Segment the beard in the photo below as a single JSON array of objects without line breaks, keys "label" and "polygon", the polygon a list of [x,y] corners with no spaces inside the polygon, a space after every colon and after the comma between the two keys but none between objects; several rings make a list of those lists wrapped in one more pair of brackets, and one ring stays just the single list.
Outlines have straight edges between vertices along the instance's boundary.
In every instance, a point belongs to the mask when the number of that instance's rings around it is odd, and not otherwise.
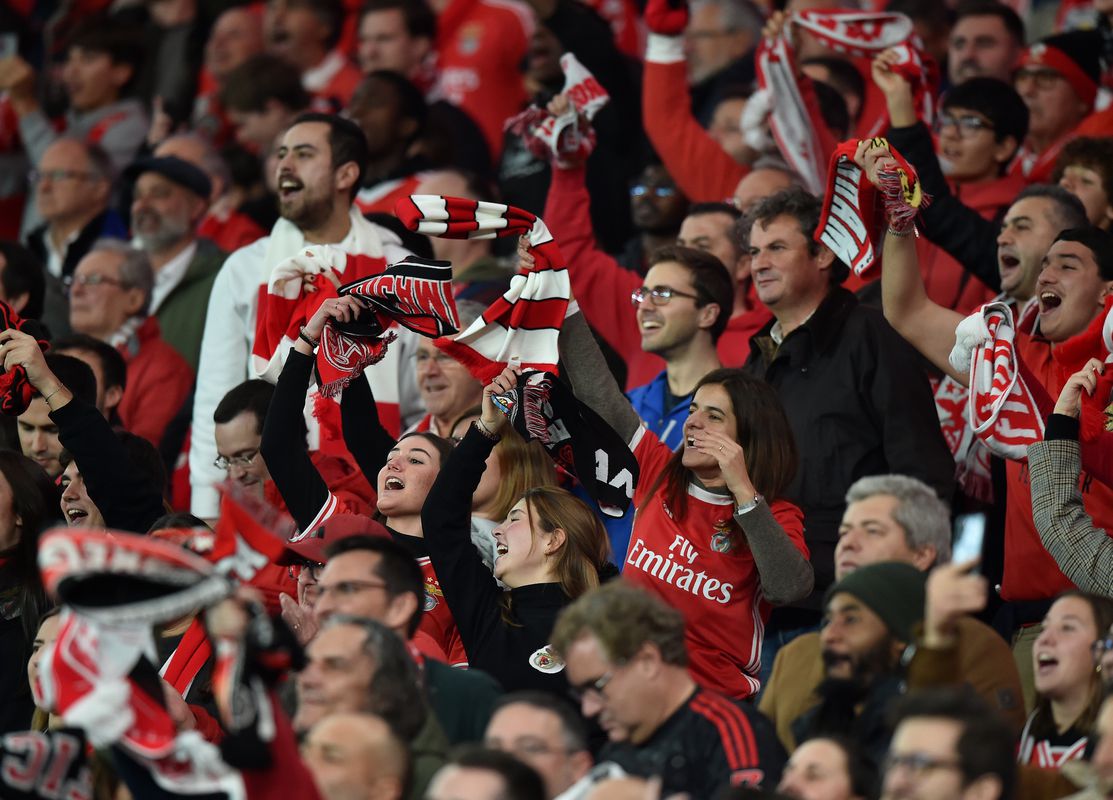
[{"label": "beard", "polygon": [[188,220],[169,217],[158,218],[158,225],[147,231],[139,230],[139,226],[145,221],[154,216],[141,213],[135,218],[135,225],[136,229],[133,234],[133,242],[139,249],[149,253],[159,253],[180,241],[190,232],[191,228]]},{"label": "beard", "polygon": [[331,194],[327,192],[319,196],[310,194],[307,186],[302,192],[302,196],[288,201],[283,201],[280,194],[278,203],[280,216],[292,223],[303,231],[312,230],[321,226],[328,220],[332,210],[332,201]]}]

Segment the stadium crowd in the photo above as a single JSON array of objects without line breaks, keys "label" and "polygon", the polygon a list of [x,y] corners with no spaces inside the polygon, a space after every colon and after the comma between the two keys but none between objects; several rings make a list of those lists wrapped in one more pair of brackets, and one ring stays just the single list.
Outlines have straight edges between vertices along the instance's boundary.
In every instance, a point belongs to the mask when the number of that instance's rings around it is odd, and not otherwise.
[{"label": "stadium crowd", "polygon": [[798,800],[1030,800],[1113,798],[1113,130],[1113,1],[938,0],[9,0],[0,11],[0,799],[544,800],[790,798]]}]

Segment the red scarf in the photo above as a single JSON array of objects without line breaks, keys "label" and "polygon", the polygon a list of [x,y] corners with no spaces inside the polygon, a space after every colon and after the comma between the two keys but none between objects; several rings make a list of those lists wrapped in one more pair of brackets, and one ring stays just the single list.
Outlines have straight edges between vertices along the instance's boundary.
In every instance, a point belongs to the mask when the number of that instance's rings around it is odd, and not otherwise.
[{"label": "red scarf", "polygon": [[852,140],[840,144],[832,155],[821,218],[815,234],[816,241],[826,244],[857,276],[864,276],[879,260],[873,243],[879,241],[886,222],[896,230],[904,231],[913,228],[915,216],[928,200],[923,196],[916,172],[884,138],[874,138],[872,143],[886,147],[897,164],[897,169],[884,170],[880,173],[881,189],[876,189],[853,159],[860,141]]},{"label": "red scarf", "polygon": [[1113,316],[1113,294],[1105,299],[1104,311],[1097,315],[1085,331],[1055,346],[1052,351],[1053,360],[1062,368],[1065,378],[1081,369],[1090,358],[1102,358],[1106,361],[1105,372],[1099,375],[1096,388],[1092,395],[1082,394],[1080,421],[1080,441],[1085,442],[1095,442],[1106,434],[1106,410],[1113,398]]},{"label": "red scarf", "polygon": [[[0,372],[0,413],[16,417],[26,411],[37,391],[28,380],[25,368],[17,364],[11,370]],[[38,322],[33,320],[24,320],[4,302],[0,300],[0,329],[12,329],[30,334],[36,338],[41,349],[45,351],[49,348],[49,344],[43,336]]]},{"label": "red scarf", "polygon": [[483,239],[510,236],[528,236],[528,249],[534,260],[532,268],[523,268],[511,281],[510,288],[462,333],[455,338],[439,338],[436,345],[464,365],[481,382],[488,383],[514,358],[525,369],[555,372],[558,358],[557,339],[567,310],[570,286],[562,254],[543,221],[529,212],[502,204],[430,195],[415,195],[398,202],[395,213],[408,229],[431,236],[458,239]]}]

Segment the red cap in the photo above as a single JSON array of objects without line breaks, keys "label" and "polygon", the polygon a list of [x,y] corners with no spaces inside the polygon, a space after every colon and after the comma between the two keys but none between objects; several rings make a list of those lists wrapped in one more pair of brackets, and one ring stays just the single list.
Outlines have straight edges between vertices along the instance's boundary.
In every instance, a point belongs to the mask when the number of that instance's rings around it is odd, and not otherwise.
[{"label": "red cap", "polygon": [[368,517],[351,514],[336,514],[308,534],[299,534],[287,542],[285,553],[277,559],[280,565],[295,565],[307,562],[321,564],[327,561],[325,550],[333,542],[356,535],[365,535],[389,538],[391,534],[382,524]]}]

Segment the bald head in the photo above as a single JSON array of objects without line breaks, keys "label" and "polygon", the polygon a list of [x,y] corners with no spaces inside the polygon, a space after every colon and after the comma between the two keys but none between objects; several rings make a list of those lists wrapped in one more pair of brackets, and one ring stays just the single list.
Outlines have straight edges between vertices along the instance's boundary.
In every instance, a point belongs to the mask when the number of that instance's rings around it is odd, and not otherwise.
[{"label": "bald head", "polygon": [[409,755],[406,746],[395,736],[386,722],[379,717],[370,714],[338,713],[327,717],[312,728],[303,746],[303,759],[311,772],[325,800],[397,800],[402,797],[409,768]]}]

